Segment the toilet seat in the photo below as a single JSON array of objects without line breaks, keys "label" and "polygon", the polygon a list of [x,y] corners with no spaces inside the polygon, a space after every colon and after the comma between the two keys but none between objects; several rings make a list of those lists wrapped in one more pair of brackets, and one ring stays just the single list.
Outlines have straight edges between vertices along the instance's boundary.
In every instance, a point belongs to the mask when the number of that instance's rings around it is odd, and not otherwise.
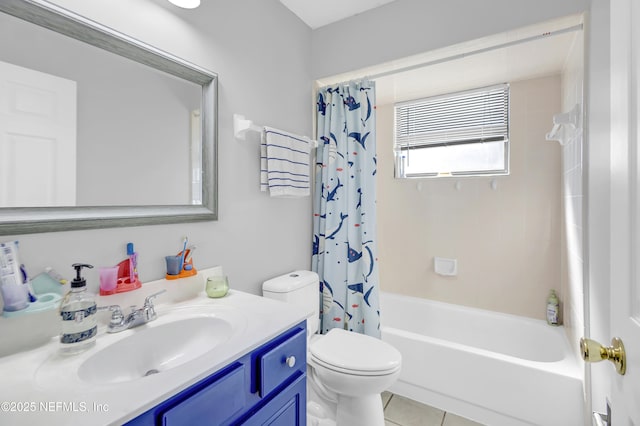
[{"label": "toilet seat", "polygon": [[401,353],[387,343],[373,337],[336,328],[331,330],[325,335],[311,340],[309,350],[309,361],[334,371],[346,374],[362,376],[382,376],[392,374],[399,370],[401,365]]}]

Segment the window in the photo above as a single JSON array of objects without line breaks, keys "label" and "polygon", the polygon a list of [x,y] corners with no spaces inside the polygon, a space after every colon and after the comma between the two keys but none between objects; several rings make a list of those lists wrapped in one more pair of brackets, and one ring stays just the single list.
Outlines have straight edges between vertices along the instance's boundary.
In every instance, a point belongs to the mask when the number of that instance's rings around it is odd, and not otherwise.
[{"label": "window", "polygon": [[504,175],[509,173],[509,84],[502,84],[494,86],[395,104],[395,134],[394,149],[396,161],[395,173],[398,178],[485,175]]}]

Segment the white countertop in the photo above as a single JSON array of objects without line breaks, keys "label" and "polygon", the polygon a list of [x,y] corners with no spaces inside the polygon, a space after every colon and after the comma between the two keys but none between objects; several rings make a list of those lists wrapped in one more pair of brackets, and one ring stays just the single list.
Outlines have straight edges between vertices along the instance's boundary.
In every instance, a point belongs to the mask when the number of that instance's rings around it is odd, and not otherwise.
[{"label": "white countertop", "polygon": [[[114,296],[98,297],[97,305],[120,304],[124,309],[134,297],[138,306],[146,295],[166,287],[168,292],[156,298],[157,320],[132,329],[112,334],[107,333],[104,322],[109,316],[102,315],[95,347],[76,355],[62,355],[58,353],[59,344],[56,337],[44,346],[0,358],[0,425],[30,425],[51,424],[60,425],[95,425],[110,424],[119,425],[136,417],[171,396],[208,376],[305,319],[305,312],[292,305],[233,290],[223,298],[211,299],[202,291],[205,275],[202,271],[197,277],[173,281],[161,280],[143,285],[142,289]],[[88,383],[78,378],[77,369],[87,359],[110,344],[150,327],[156,327],[176,319],[195,316],[217,316],[225,318],[232,323],[233,332],[230,338],[202,356],[163,372],[127,382],[103,384]],[[135,359],[136,353],[131,353],[131,360]]]}]

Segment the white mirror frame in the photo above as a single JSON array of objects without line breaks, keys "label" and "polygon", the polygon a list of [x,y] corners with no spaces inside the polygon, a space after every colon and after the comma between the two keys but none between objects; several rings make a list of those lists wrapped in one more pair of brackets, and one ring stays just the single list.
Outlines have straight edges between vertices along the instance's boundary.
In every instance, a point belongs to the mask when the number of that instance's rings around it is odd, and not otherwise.
[{"label": "white mirror frame", "polygon": [[0,208],[0,235],[12,235],[47,232],[176,223],[217,220],[217,74],[190,63],[60,7],[43,0],[1,0],[0,11],[84,42],[202,86],[202,205],[111,206],[97,207],[74,207]]}]

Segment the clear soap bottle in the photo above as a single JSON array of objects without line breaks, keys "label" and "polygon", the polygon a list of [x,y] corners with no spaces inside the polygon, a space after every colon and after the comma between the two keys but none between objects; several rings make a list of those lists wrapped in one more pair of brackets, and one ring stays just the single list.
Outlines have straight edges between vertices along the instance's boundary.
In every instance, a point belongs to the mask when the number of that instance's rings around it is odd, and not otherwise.
[{"label": "clear soap bottle", "polygon": [[92,294],[86,292],[86,281],[81,275],[82,268],[93,268],[92,265],[78,263],[72,265],[76,270],[76,276],[71,283],[71,289],[65,296],[61,302],[60,308],[60,312],[62,323],[60,339],[60,352],[67,354],[74,354],[86,350],[95,345],[95,341],[97,332],[97,322],[96,318],[97,306]]}]

